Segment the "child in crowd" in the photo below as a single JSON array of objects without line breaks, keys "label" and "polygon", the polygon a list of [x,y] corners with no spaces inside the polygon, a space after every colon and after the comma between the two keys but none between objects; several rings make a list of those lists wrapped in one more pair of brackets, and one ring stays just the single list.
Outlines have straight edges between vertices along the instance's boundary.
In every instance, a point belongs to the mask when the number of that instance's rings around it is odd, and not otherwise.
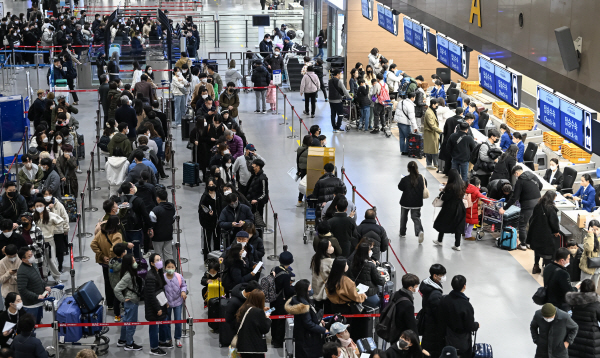
[{"label": "child in crowd", "polygon": [[202,294],[205,302],[205,307],[207,307],[209,298],[208,295],[208,285],[218,280],[220,281],[220,264],[218,260],[210,257],[207,261],[207,270],[204,274],[201,280],[201,284],[204,286],[202,290]]},{"label": "child in crowd", "polygon": [[[116,255],[109,262],[109,280],[114,292],[114,290],[121,278],[120,271],[121,273],[122,259],[127,253],[127,243],[120,242],[116,244],[113,248],[113,253]],[[115,317],[115,322],[120,322],[121,320],[120,310],[121,303],[115,296],[115,300],[112,304],[114,309]]]},{"label": "child in crowd", "polygon": [[266,102],[270,104],[271,110],[271,111],[275,112],[276,110],[276,96],[277,98],[276,89],[273,80],[271,80],[267,90],[266,98]]},{"label": "child in crowd", "polygon": [[[172,259],[168,259],[166,262],[166,268],[165,279],[166,283],[165,288],[165,293],[168,301],[167,320],[171,320],[172,314],[174,315],[174,320],[181,320],[182,314],[182,310],[184,301],[187,297],[187,286],[183,276],[175,272],[176,268],[176,262]],[[181,323],[175,323],[175,332],[176,348],[182,348],[181,335],[182,337],[182,327]],[[167,341],[171,341],[171,331],[169,328],[168,332]]]},{"label": "child in crowd", "polygon": [[571,282],[577,282],[581,281],[581,274],[580,263],[583,253],[583,249],[579,246],[575,240],[569,240],[567,243],[567,248],[570,253],[570,265],[566,268],[570,275]]},{"label": "child in crowd", "polygon": [[466,189],[466,195],[469,195],[472,203],[472,205],[466,209],[466,215],[465,236],[465,240],[474,241],[476,237],[473,237],[472,232],[474,225],[479,224],[478,211],[478,207],[479,199],[487,199],[487,197],[480,192],[481,180],[477,177],[473,176],[470,181]]}]

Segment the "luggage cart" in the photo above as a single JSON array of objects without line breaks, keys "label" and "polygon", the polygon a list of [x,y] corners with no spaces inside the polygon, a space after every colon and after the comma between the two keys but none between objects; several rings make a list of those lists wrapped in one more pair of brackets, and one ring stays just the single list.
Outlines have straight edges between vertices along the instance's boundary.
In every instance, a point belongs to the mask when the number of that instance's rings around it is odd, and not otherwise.
[{"label": "luggage cart", "polygon": [[346,125],[345,130],[348,131],[353,127],[358,131],[359,124],[358,113],[358,109],[354,103],[352,98],[346,98],[342,100],[344,116],[344,120],[348,120]]},{"label": "luggage cart", "polygon": [[[93,335],[94,339],[93,343],[87,343],[75,342],[63,343],[59,341],[58,347],[49,347],[55,351],[59,349],[66,350],[66,346],[88,347],[94,351],[99,357],[108,354],[110,339],[104,335],[109,332],[109,327],[103,327],[101,330]],[[45,301],[43,306],[45,311],[52,312],[52,322],[57,321],[57,311],[64,299],[71,295],[65,295],[64,290],[64,285],[59,285],[52,287],[48,297],[53,297],[56,299],[52,301]],[[102,322],[106,322],[106,305],[103,310],[103,317]],[[103,299],[99,305],[104,305],[106,299]],[[82,339],[92,337],[84,334]],[[61,350],[61,355],[63,354]]]},{"label": "luggage cart", "polygon": [[504,218],[502,213],[501,215],[499,211],[504,205],[504,199],[499,200],[487,199],[486,200],[480,199],[478,206],[482,209],[482,215],[480,225],[476,234],[476,240],[481,241],[487,232],[493,235],[493,239],[497,239],[501,234],[504,223]]},{"label": "luggage cart", "polygon": [[303,240],[304,244],[307,244],[309,238],[313,238],[316,231],[317,223],[317,210],[319,205],[317,199],[309,199],[307,196],[306,203],[304,210],[304,223]]},{"label": "luggage cart", "polygon": [[385,135],[388,139],[391,135],[391,124],[393,116],[393,103],[389,99],[384,105],[384,122],[382,126],[381,130]]}]

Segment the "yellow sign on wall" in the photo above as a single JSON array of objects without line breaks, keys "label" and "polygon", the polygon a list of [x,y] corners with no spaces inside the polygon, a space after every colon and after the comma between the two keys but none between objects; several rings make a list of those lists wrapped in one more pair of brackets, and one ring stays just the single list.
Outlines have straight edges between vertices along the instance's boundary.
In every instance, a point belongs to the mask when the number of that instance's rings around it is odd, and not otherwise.
[{"label": "yellow sign on wall", "polygon": [[473,23],[474,17],[476,15],[477,15],[478,25],[480,27],[482,27],[481,11],[481,0],[471,0],[472,4],[470,14],[470,23]]}]

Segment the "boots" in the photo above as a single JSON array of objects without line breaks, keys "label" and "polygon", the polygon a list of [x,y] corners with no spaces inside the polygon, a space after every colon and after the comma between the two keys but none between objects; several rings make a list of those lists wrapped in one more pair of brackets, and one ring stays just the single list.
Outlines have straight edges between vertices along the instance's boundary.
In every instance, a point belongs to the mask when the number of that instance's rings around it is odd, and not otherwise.
[{"label": "boots", "polygon": [[539,274],[541,273],[541,269],[538,263],[534,264],[532,271],[532,274]]}]

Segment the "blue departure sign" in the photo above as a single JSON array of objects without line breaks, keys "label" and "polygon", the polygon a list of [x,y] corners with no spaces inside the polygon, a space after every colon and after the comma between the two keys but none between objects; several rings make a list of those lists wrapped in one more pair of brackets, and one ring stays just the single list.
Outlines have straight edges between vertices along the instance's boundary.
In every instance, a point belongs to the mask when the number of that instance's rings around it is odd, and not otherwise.
[{"label": "blue departure sign", "polygon": [[418,49],[424,52],[428,51],[424,51],[424,47],[423,28],[422,26],[414,22],[413,22],[412,26],[413,30],[413,45]]},{"label": "blue departure sign", "polygon": [[373,20],[373,16],[374,0],[361,0],[361,3],[362,15],[366,18],[372,21]]},{"label": "blue departure sign", "polygon": [[507,71],[499,66],[495,66],[496,91],[495,92],[496,95],[507,103],[512,104],[512,93],[511,74]]},{"label": "blue departure sign", "polygon": [[414,46],[412,23],[412,22],[409,18],[405,17],[403,18],[404,38],[405,42],[406,42]]},{"label": "blue departure sign", "polygon": [[479,56],[479,68],[480,86],[490,92],[496,94],[496,84],[495,65],[481,56]]},{"label": "blue departure sign", "polygon": [[440,33],[437,33],[436,44],[437,42],[437,57],[438,61],[445,65],[463,77],[468,79],[469,61],[469,52],[465,50],[462,44]]},{"label": "blue departure sign", "polygon": [[445,37],[440,35],[441,34],[437,34],[437,60],[448,67],[450,67],[449,62],[449,58],[448,41]]},{"label": "blue departure sign", "polygon": [[421,51],[429,54],[429,42],[428,37],[430,28],[426,26],[415,20],[405,16],[403,19],[404,36],[404,40]]},{"label": "blue departure sign", "polygon": [[517,109],[520,109],[521,98],[522,75],[514,70],[488,57],[483,55],[479,55],[478,65],[479,69],[479,78],[480,86],[505,102]]},{"label": "blue departure sign", "polygon": [[450,56],[449,67],[456,72],[461,73],[462,73],[462,67],[461,63],[462,55],[462,48],[456,44],[452,42],[449,42],[449,54]]},{"label": "blue departure sign", "polygon": [[537,120],[550,128],[557,133],[561,133],[560,103],[560,99],[555,95],[553,93],[551,89],[538,85],[537,88]]},{"label": "blue departure sign", "polygon": [[561,134],[566,138],[580,146],[584,146],[583,125],[583,111],[568,100],[562,98],[560,102]]},{"label": "blue departure sign", "polygon": [[396,36],[398,35],[398,16],[393,13],[392,9],[379,3],[377,4],[378,18],[378,25]]}]

